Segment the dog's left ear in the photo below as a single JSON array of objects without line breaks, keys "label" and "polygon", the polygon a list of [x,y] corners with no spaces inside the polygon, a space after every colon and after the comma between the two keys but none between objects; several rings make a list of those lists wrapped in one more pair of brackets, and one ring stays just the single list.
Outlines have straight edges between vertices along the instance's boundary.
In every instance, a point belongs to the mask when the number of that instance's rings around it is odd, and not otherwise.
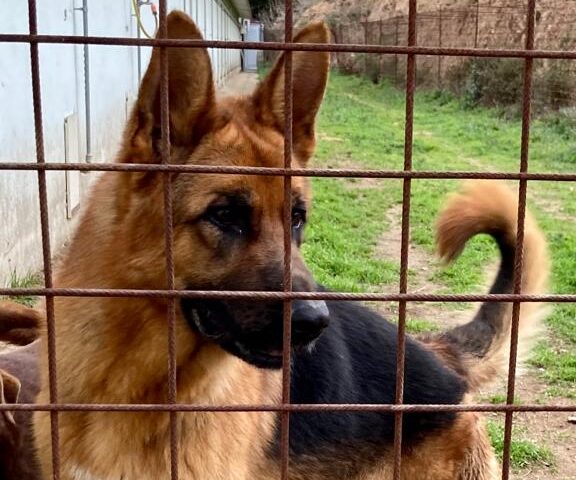
[{"label": "dog's left ear", "polygon": [[[314,51],[292,52],[293,118],[293,152],[305,164],[312,154],[315,146],[315,135],[314,131],[315,119],[321,104],[325,91],[328,75],[330,59],[328,52]],[[277,61],[271,71],[258,87],[253,96],[254,104],[259,120],[266,125],[271,126],[283,133],[285,117],[284,99],[285,75],[284,68],[286,54],[282,54]],[[329,42],[330,36],[329,30],[323,22],[309,24],[294,37],[294,43],[315,43],[324,44]]]},{"label": "dog's left ear", "polygon": [[[206,48],[168,47],[167,51],[168,57],[168,85],[170,136],[171,143],[176,146],[194,146],[209,128],[215,101],[215,94],[210,59]],[[160,48],[154,48],[148,68],[143,78],[139,91],[138,98],[128,128],[128,150],[127,161],[136,162],[149,162],[158,160],[157,150],[160,137],[160,93],[161,55]],[[203,40],[200,30],[184,12],[174,11],[169,14],[167,20],[168,38],[173,39],[188,39]]]}]

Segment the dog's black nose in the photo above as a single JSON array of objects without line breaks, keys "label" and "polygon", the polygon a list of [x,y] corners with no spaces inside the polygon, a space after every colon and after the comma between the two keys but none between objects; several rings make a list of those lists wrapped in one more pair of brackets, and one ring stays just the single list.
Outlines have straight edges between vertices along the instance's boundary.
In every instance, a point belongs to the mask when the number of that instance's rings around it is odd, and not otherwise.
[{"label": "dog's black nose", "polygon": [[292,305],[292,343],[296,346],[303,346],[315,340],[329,324],[329,311],[324,301],[310,300],[295,300]]}]

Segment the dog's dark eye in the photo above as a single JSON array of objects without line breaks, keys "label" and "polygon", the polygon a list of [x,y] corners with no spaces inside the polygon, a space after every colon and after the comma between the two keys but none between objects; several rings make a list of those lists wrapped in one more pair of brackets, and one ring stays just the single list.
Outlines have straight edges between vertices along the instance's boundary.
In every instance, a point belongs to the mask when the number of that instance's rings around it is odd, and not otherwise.
[{"label": "dog's dark eye", "polygon": [[306,219],[306,213],[304,210],[300,209],[294,209],[292,212],[292,228],[295,230],[299,230],[304,226]]},{"label": "dog's dark eye", "polygon": [[243,213],[232,207],[226,206],[216,206],[210,208],[206,213],[206,219],[221,230],[225,231],[229,231],[240,234],[244,232],[245,223]]}]

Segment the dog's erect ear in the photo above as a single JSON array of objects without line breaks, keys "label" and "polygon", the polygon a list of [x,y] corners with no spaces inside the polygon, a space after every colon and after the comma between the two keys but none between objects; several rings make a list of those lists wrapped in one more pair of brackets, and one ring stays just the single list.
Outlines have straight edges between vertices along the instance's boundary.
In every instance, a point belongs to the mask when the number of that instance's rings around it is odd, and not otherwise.
[{"label": "dog's erect ear", "polygon": [[[14,404],[18,402],[19,395],[21,388],[21,384],[19,380],[4,370],[0,369],[0,404],[12,403]],[[15,420],[12,412],[8,411],[4,411],[0,413],[4,418],[8,425],[15,425]]]},{"label": "dog's erect ear", "polygon": [[[306,162],[312,154],[315,144],[314,126],[316,117],[323,98],[328,76],[330,58],[328,52],[312,51],[292,52],[293,106],[293,140],[294,152],[297,157]],[[286,54],[282,54],[267,77],[263,80],[254,94],[254,103],[259,120],[263,123],[271,126],[284,133],[284,98],[285,76],[284,67]],[[298,33],[294,39],[295,43],[328,43],[330,36],[327,26],[322,22],[317,22],[309,25]]]},{"label": "dog's erect ear", "polygon": [[[209,127],[210,114],[215,104],[215,94],[210,59],[206,48],[173,48],[167,48],[168,55],[170,140],[174,146],[194,146]],[[129,127],[129,137],[131,153],[129,162],[146,162],[158,159],[154,149],[160,137],[160,95],[161,55],[160,48],[154,48],[149,65],[141,84],[137,101]],[[201,32],[190,18],[182,12],[174,11],[169,14],[167,20],[168,38],[173,39],[202,39]]]}]

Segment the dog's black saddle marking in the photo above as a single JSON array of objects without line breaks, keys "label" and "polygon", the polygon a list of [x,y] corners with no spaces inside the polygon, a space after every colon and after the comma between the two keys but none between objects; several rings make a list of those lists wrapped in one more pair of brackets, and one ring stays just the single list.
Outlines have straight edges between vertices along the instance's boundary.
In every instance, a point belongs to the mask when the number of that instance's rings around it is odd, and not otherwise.
[{"label": "dog's black saddle marking", "polygon": [[[397,327],[366,307],[356,302],[335,301],[327,302],[330,312],[330,325],[319,339],[311,352],[294,353],[291,393],[291,403],[314,404],[394,404],[396,380],[396,355]],[[394,415],[389,413],[367,412],[321,412],[291,413],[290,418],[290,455],[320,455],[324,452],[346,448],[348,455],[354,456],[353,448],[359,448],[358,455],[369,446],[384,447],[392,444],[394,433]],[[464,380],[447,367],[430,351],[413,339],[406,338],[406,353],[404,404],[460,404],[466,389]],[[455,417],[453,412],[422,412],[405,414],[403,424],[403,443],[409,447],[432,431],[451,425]],[[274,454],[279,453],[279,435],[275,435]]]}]

